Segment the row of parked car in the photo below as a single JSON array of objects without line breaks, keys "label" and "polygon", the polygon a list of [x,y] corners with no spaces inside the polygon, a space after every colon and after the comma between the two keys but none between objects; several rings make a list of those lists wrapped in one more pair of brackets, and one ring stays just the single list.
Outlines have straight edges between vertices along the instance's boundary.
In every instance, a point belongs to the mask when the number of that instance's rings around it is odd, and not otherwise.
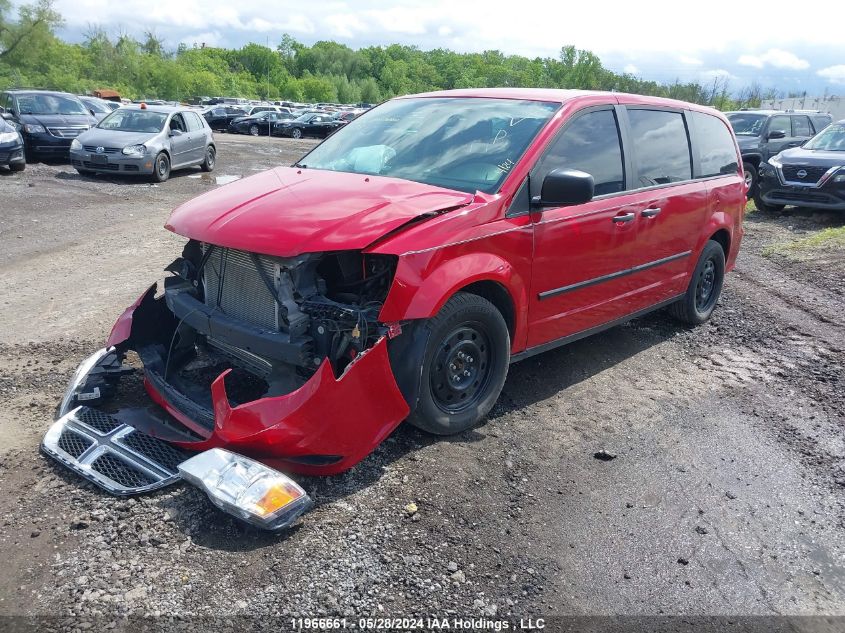
[{"label": "row of parked car", "polygon": [[331,111],[320,109],[295,109],[283,106],[252,106],[245,109],[237,106],[225,105],[215,105],[201,111],[213,130],[234,133],[249,134],[255,136],[286,136],[294,138],[312,137],[324,138],[333,131],[357,117],[363,110],[345,110]]},{"label": "row of parked car", "polygon": [[88,96],[79,96],[60,92],[29,89],[0,92],[0,165],[7,165],[14,170],[24,170],[27,161],[70,158],[72,165],[82,174],[102,172],[146,175],[156,182],[167,180],[172,170],[197,165],[208,171],[214,168],[217,150],[212,130],[301,138],[307,136],[324,137],[357,116],[360,110],[304,110],[275,105],[237,106],[218,104],[206,108],[152,101],[138,104],[124,104]]}]

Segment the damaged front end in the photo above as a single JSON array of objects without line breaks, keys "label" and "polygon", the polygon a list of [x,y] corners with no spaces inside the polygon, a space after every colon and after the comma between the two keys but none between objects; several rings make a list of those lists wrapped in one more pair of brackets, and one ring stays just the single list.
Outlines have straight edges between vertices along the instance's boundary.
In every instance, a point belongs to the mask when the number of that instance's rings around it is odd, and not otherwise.
[{"label": "damaged front end", "polygon": [[410,409],[395,380],[388,355],[388,339],[400,331],[398,324],[383,324],[377,319],[395,273],[397,257],[350,251],[305,254],[286,258],[246,252],[190,240],[162,283],[149,289],[117,320],[105,348],[84,361],[73,378],[43,445],[45,452],[97,484],[119,495],[155,489],[179,479],[179,465],[196,452],[222,448],[282,469],[305,474],[332,474],[346,470],[365,457],[406,417]]}]

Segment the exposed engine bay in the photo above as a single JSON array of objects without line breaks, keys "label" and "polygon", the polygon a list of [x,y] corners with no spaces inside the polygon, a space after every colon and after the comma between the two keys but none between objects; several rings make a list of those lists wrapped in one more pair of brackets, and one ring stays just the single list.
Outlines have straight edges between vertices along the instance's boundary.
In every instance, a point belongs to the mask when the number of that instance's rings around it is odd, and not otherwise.
[{"label": "exposed engine bay", "polygon": [[[302,387],[327,358],[338,378],[357,357],[387,334],[387,328],[377,318],[389,289],[397,263],[394,256],[366,255],[356,251],[305,254],[290,258],[277,258],[190,241],[184,246],[183,254],[165,269],[171,273],[158,288],[155,300],[144,300],[135,311],[131,344],[143,363],[146,379],[182,412],[201,425],[211,429],[214,421],[211,385],[223,372],[230,371],[225,382],[231,407],[264,398],[282,396]],[[89,381],[89,386],[99,386],[99,395],[106,398],[121,359],[116,359],[114,374],[103,373],[103,381]],[[94,403],[101,399],[90,392]]]}]

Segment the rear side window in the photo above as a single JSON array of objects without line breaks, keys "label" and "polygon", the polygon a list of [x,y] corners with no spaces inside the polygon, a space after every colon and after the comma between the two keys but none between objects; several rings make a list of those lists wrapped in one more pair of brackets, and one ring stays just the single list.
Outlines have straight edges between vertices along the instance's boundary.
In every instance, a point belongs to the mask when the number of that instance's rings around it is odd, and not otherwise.
[{"label": "rear side window", "polygon": [[569,124],[551,146],[542,161],[539,182],[551,170],[561,168],[581,170],[593,176],[595,185],[595,195],[603,195],[624,191],[625,183],[622,152],[618,127],[615,115],[612,110],[601,110],[581,115]]},{"label": "rear side window", "polygon": [[806,116],[792,116],[792,128],[793,136],[811,136],[812,133],[808,117]]},{"label": "rear side window", "polygon": [[684,119],[682,113],[656,110],[629,109],[628,113],[631,129],[636,164],[635,173],[635,180],[638,187],[646,187],[684,181],[692,178],[692,170],[689,143]]},{"label": "rear side window", "polygon": [[699,177],[708,177],[736,173],[739,166],[733,138],[727,126],[718,118],[708,114],[697,112],[691,112],[687,114],[693,122],[697,149],[699,158]]},{"label": "rear side window", "polygon": [[815,133],[819,132],[826,127],[831,124],[832,120],[830,116],[821,115],[817,116],[810,116],[814,129]]},{"label": "rear side window", "polygon": [[202,122],[200,121],[199,117],[196,113],[192,112],[184,112],[183,116],[188,128],[188,131],[195,131],[199,130],[203,128]]}]

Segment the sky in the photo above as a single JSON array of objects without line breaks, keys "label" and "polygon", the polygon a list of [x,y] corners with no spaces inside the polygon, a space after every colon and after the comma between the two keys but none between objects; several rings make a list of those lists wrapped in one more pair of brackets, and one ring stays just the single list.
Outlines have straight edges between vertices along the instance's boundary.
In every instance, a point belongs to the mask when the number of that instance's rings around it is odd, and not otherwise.
[{"label": "sky", "polygon": [[765,88],[775,87],[784,92],[807,92],[812,95],[845,94],[845,39],[842,35],[845,2],[834,2],[811,6],[797,0],[758,2],[711,0],[698,3],[656,0],[572,2],[543,0],[353,0],[295,0],[181,0],[174,2],[158,0],[56,0],[56,6],[67,22],[59,35],[77,42],[92,25],[139,36],[151,29],[173,49],[180,43],[235,47],[252,42],[274,46],[286,32],[307,45],[322,39],[336,40],[353,48],[399,43],[427,49],[441,47],[461,52],[477,52],[490,49],[527,56],[557,56],[562,46],[571,44],[598,54],[607,68],[655,81],[728,79],[732,92],[755,81]]}]

